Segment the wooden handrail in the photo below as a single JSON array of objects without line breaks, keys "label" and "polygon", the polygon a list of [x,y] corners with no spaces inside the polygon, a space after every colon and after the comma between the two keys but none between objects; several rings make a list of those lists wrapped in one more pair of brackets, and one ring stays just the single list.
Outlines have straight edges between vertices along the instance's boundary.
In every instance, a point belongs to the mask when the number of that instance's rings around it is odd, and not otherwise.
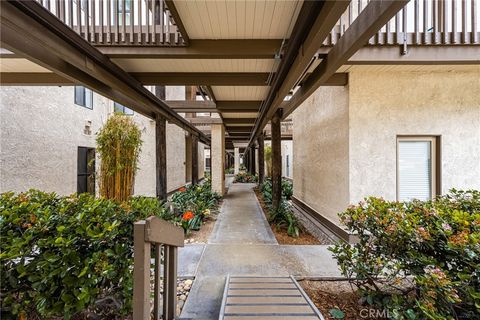
[{"label": "wooden handrail", "polygon": [[[154,216],[134,223],[134,264],[133,319],[138,320],[142,320],[151,319],[150,311],[151,281],[151,269],[152,245],[154,250],[154,319],[175,320],[177,288],[177,267],[178,247],[184,247],[184,234],[183,229],[175,226],[168,222]],[[163,250],[163,263],[164,267],[163,282],[163,312],[160,312],[161,278],[162,248]]]},{"label": "wooden handrail", "polygon": [[[368,45],[452,45],[479,44],[479,38],[478,25],[479,21],[478,10],[478,0],[467,1],[463,0],[412,0],[401,10],[384,26],[369,40]],[[325,47],[335,45],[340,37],[366,7],[370,0],[352,0],[345,13],[341,16],[336,25],[324,43]]]},{"label": "wooden handrail", "polygon": [[35,0],[91,43],[101,45],[151,45],[156,46],[163,45],[168,46],[185,45],[185,40],[173,18],[172,14],[163,0],[80,0],[76,1],[68,0]]}]

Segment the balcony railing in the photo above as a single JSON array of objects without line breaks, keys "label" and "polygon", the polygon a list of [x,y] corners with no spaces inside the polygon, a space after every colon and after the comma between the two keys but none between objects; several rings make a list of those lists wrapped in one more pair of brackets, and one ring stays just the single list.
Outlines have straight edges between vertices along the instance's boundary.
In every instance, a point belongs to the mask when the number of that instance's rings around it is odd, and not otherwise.
[{"label": "balcony railing", "polygon": [[36,0],[65,23],[87,40],[93,44],[102,45],[140,45],[173,46],[184,45],[184,40],[164,0]]},{"label": "balcony railing", "polygon": [[[478,0],[412,0],[400,11],[368,41],[370,45],[455,45],[478,44],[479,40],[478,26],[480,22]],[[352,0],[348,8],[338,21],[336,26],[331,32],[329,37],[325,40],[324,46],[333,46],[368,4],[371,0]]]}]

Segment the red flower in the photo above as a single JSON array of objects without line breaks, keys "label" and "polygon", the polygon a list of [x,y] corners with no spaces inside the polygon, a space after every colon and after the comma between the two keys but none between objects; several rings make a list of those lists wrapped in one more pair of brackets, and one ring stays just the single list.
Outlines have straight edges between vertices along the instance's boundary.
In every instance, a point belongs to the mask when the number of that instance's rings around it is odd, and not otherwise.
[{"label": "red flower", "polygon": [[184,192],[187,190],[185,189],[187,188],[183,187],[179,189],[179,192]]},{"label": "red flower", "polygon": [[188,211],[184,213],[182,217],[183,220],[188,221],[194,218],[194,213],[190,211]]}]

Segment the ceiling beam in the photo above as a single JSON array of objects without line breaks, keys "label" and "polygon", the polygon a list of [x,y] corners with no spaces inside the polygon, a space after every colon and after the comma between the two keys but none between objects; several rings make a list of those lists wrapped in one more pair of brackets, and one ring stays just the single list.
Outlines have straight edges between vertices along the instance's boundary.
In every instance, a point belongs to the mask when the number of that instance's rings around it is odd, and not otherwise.
[{"label": "ceiling beam", "polygon": [[52,72],[46,73],[39,73],[31,72],[33,73],[21,72],[2,72],[0,75],[0,86],[56,86],[75,85],[73,81]]},{"label": "ceiling beam", "polygon": [[255,112],[259,110],[262,101],[228,101],[224,100],[226,101],[217,101],[216,106],[217,104],[217,109],[218,109],[225,112],[234,112],[230,110],[235,110],[239,109],[244,110],[250,112]]},{"label": "ceiling beam", "polygon": [[284,99],[299,79],[308,68],[313,58],[316,54],[321,45],[333,28],[338,20],[348,7],[350,1],[308,1],[304,2],[292,32],[286,52],[277,71],[261,112],[249,142],[249,145],[253,143],[256,138],[261,132],[273,115],[280,107]]},{"label": "ceiling beam", "polygon": [[131,73],[132,76],[145,85],[192,85],[217,86],[266,86],[268,77],[269,77],[269,73],[233,73],[210,72],[204,73],[200,72],[192,73],[175,72],[169,73],[143,72],[141,73]]},{"label": "ceiling beam", "polygon": [[407,0],[390,0],[386,1],[371,1],[349,27],[335,45],[329,52],[327,56],[316,68],[303,84],[296,92],[284,107],[283,112],[283,117],[287,116],[304,101],[320,86],[328,79],[343,65],[361,48],[367,43],[369,39],[397,13],[401,9],[410,1]]},{"label": "ceiling beam", "polygon": [[[203,73],[174,73],[143,72],[141,73],[130,73],[134,78],[144,85],[174,85],[197,86],[265,86],[268,77],[268,73]],[[61,76],[51,72],[1,72],[2,82],[0,85],[74,85],[74,82]],[[348,74],[344,73],[336,73],[327,81],[325,85],[336,86],[345,86],[348,82]]]},{"label": "ceiling beam", "polygon": [[255,118],[225,118],[224,121],[225,125],[229,126],[231,124],[251,124],[253,127],[255,120]]},{"label": "ceiling beam", "polygon": [[202,142],[209,143],[209,139],[204,134],[175,112],[148,90],[140,83],[102,54],[78,34],[70,28],[35,1],[12,0],[12,1],[0,1],[0,33],[2,44],[5,48],[22,56],[72,81],[81,83],[102,95],[129,107],[133,110],[151,118],[160,115],[191,133],[197,135]]},{"label": "ceiling beam", "polygon": [[200,124],[204,125],[217,124],[223,124],[222,119],[218,118],[202,117],[195,117],[193,118],[187,118],[188,121],[193,124]]},{"label": "ceiling beam", "polygon": [[258,39],[242,40],[238,39],[216,40],[195,40],[191,39],[188,46],[160,47],[139,47],[127,46],[123,47],[109,46],[97,46],[95,47],[110,58],[135,59],[198,59],[274,59],[276,53],[280,48],[282,43],[282,39]]}]

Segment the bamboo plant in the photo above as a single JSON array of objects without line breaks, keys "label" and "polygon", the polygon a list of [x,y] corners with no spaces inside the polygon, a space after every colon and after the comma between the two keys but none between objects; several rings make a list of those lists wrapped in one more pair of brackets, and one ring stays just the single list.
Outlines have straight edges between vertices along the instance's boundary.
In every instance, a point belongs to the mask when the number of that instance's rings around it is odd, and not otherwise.
[{"label": "bamboo plant", "polygon": [[121,114],[116,113],[111,116],[99,132],[96,139],[97,149],[100,159],[99,188],[101,196],[107,199],[112,199],[120,202],[127,201],[129,197],[133,195],[134,189],[134,181],[137,165],[142,143],[141,136],[141,131],[131,117]]}]

